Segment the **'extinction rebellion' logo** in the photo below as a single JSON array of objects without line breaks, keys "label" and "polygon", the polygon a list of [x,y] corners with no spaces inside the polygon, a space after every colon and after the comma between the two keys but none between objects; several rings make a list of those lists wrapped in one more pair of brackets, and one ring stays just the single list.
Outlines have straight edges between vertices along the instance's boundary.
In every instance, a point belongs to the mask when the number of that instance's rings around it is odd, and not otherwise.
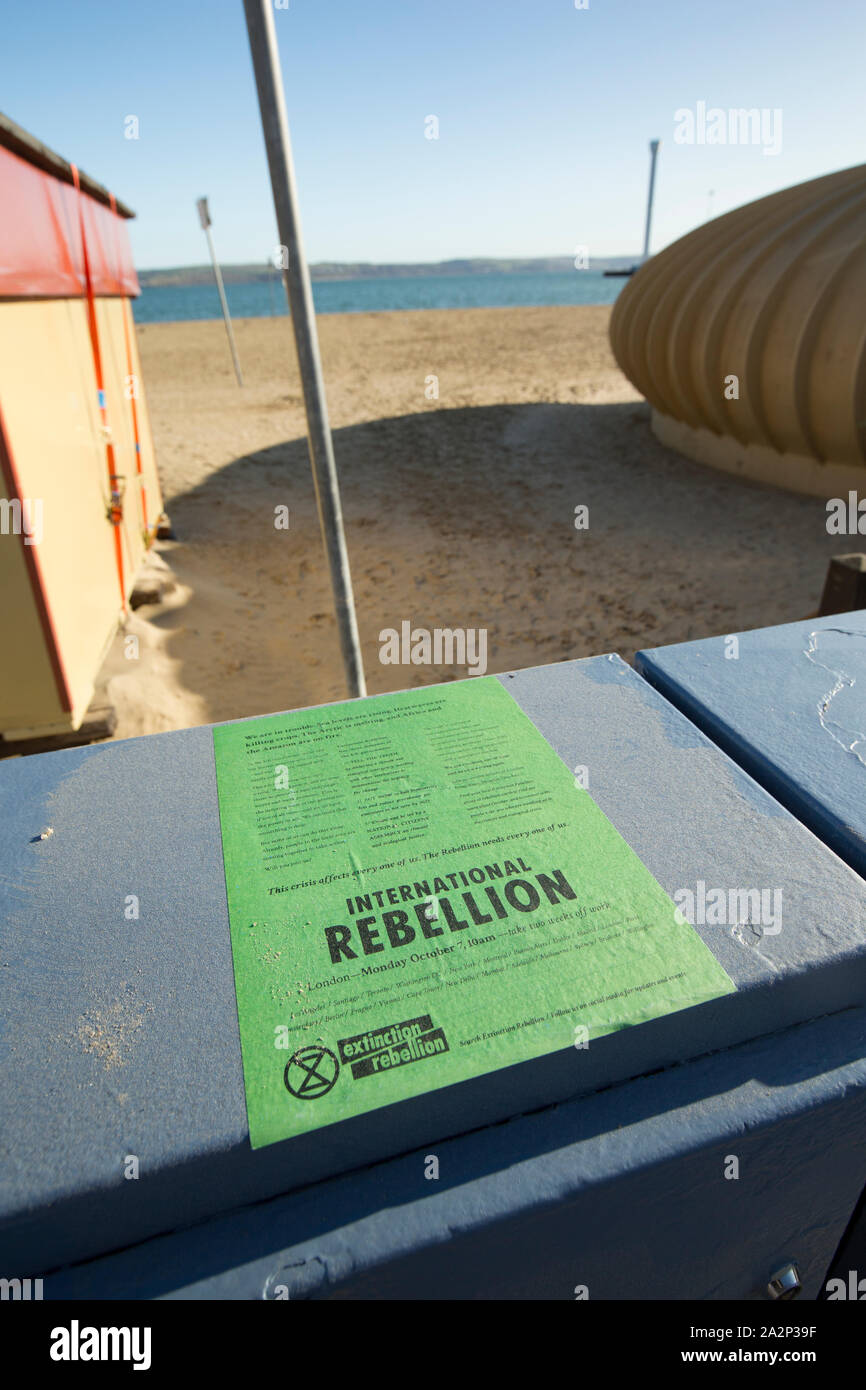
[{"label": "'extinction rebellion' logo", "polygon": [[434,1028],[431,1017],[426,1015],[379,1028],[338,1041],[341,1062],[350,1064],[352,1077],[356,1080],[386,1072],[417,1061],[425,1060],[450,1050],[442,1027]]},{"label": "'extinction rebellion' logo", "polygon": [[291,1057],[286,1066],[284,1076],[285,1085],[291,1094],[297,1098],[306,1100],[317,1099],[328,1093],[336,1083],[339,1073],[339,1063],[337,1057],[326,1047],[315,1045],[309,1045],[300,1049]]},{"label": "'extinction rebellion' logo", "polygon": [[443,1027],[434,1027],[431,1016],[426,1015],[378,1028],[338,1041],[339,1058],[328,1048],[320,1044],[307,1045],[297,1050],[287,1063],[284,1074],[285,1086],[293,1097],[304,1100],[318,1099],[329,1093],[338,1079],[341,1064],[350,1068],[352,1078],[356,1080],[390,1071],[411,1063],[431,1058],[450,1051]]}]

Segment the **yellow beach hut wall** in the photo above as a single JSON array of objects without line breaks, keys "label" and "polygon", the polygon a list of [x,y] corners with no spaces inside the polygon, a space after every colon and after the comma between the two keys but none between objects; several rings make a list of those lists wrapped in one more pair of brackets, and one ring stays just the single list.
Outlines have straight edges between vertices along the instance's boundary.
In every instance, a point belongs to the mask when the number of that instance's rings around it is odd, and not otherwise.
[{"label": "yellow beach hut wall", "polygon": [[6,121],[0,120],[0,590],[0,734],[6,741],[77,729],[92,699],[95,679],[121,618],[143,558],[153,538],[162,505],[130,303],[138,288],[123,220],[131,214],[108,194]]}]

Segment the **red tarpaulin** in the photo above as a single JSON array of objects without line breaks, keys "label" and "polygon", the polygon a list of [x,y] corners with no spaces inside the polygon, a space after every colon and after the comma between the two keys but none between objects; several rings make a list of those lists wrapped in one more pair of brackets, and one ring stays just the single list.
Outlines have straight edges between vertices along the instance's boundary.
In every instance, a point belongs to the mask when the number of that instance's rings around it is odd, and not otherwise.
[{"label": "red tarpaulin", "polygon": [[0,299],[59,298],[85,298],[86,288],[78,203],[81,199],[94,296],[137,296],[140,291],[124,219],[94,198],[33,165],[7,149],[0,147]]}]

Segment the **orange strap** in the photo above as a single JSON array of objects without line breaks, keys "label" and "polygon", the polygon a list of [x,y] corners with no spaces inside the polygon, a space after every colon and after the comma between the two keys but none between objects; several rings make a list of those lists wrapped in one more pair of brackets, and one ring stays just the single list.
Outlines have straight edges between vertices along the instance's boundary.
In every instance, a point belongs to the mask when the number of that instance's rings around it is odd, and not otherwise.
[{"label": "orange strap", "polygon": [[[143,479],[143,475],[137,406],[136,406],[138,378],[133,369],[131,342],[128,319],[131,309],[124,299],[122,312],[127,370],[127,382],[132,384],[132,393],[130,398],[135,450],[136,471],[139,478],[143,525],[146,536],[148,531],[146,492]],[[115,216],[118,216],[115,196],[110,194],[111,209]]]},{"label": "orange strap", "polygon": [[85,229],[83,203],[77,166],[71,164],[74,185],[78,196],[79,221],[81,238],[89,325],[102,426],[105,438],[110,496],[107,514],[114,530],[115,554],[122,608],[126,612],[126,601],[121,526],[123,514],[122,505],[122,495],[119,485],[121,480],[116,471],[115,453],[108,422],[102,362],[95,302]]}]

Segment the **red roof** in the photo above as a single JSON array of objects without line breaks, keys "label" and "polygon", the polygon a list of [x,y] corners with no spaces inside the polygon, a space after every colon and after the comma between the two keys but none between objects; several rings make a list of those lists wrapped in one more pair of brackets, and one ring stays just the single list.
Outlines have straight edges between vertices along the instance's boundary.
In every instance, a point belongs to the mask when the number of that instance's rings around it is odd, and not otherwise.
[{"label": "red roof", "polygon": [[74,187],[72,166],[39,144],[8,120],[0,117],[0,299],[59,298],[83,298],[86,294],[82,224],[94,295],[130,297],[140,293],[125,222],[133,214],[87,176],[79,175],[80,191]]}]

